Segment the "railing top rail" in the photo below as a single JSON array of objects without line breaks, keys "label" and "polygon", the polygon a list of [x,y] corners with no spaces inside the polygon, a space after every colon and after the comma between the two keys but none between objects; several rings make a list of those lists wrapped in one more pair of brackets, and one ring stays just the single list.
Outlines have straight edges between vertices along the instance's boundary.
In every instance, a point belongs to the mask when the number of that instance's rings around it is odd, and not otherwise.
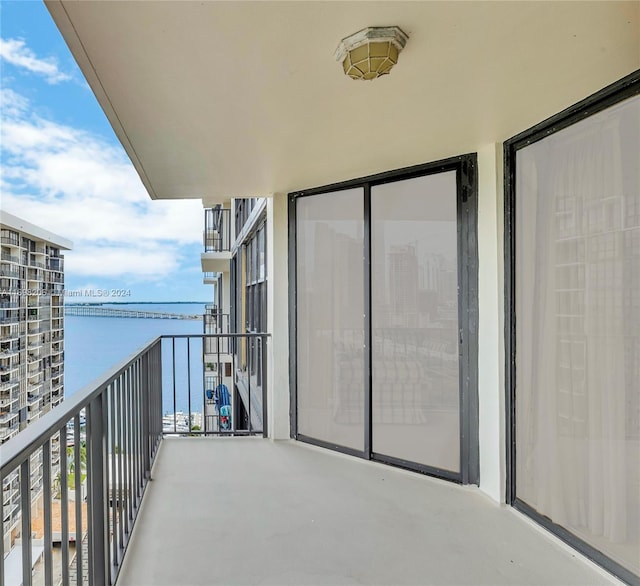
[{"label": "railing top rail", "polygon": [[63,427],[118,377],[132,364],[153,347],[160,342],[160,337],[152,340],[145,346],[107,371],[95,380],[85,386],[75,394],[28,426],[9,442],[0,445],[0,479],[2,479],[29,457],[49,438],[60,431]]},{"label": "railing top rail", "polygon": [[184,338],[247,338],[251,337],[256,338],[266,338],[271,337],[271,333],[261,333],[258,332],[254,333],[227,333],[205,334],[164,334],[160,336],[161,339]]}]

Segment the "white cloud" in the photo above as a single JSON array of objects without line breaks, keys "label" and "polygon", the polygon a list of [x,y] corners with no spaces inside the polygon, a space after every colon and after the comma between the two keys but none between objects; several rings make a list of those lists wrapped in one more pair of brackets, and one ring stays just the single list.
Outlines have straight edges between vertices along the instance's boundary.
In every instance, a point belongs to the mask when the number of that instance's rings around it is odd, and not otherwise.
[{"label": "white cloud", "polygon": [[58,66],[57,61],[53,58],[38,58],[32,50],[26,46],[25,41],[20,39],[0,39],[0,58],[17,67],[44,77],[48,83],[53,84],[70,80],[71,76],[61,71]]},{"label": "white cloud", "polygon": [[[74,241],[74,250],[67,253],[66,272],[70,275],[82,275],[88,277],[105,277],[153,281],[164,278],[179,268],[184,259],[183,246],[200,243],[203,226],[202,206],[199,200],[181,201],[151,201],[133,167],[121,149],[89,133],[43,119],[31,113],[26,99],[10,90],[2,90],[0,104],[7,105],[2,111],[2,148],[5,159],[0,180],[3,189],[2,208],[24,219]],[[188,258],[187,263],[198,262],[195,258]]]}]

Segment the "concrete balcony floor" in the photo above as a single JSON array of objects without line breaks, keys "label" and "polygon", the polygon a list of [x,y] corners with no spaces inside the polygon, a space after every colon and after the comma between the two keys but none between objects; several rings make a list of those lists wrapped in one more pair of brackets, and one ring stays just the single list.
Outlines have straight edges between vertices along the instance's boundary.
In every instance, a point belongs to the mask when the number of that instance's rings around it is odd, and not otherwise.
[{"label": "concrete balcony floor", "polygon": [[561,585],[613,584],[617,581],[509,507],[496,505],[475,488],[463,487],[291,441],[273,442],[257,438],[168,438],[163,441],[118,581],[118,586],[195,585],[227,585],[476,584]]}]

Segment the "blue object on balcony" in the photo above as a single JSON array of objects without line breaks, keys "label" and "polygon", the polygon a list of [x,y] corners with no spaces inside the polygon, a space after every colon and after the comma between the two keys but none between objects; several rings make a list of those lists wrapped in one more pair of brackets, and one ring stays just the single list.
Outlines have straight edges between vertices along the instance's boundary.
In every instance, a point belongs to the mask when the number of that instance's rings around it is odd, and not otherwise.
[{"label": "blue object on balcony", "polygon": [[223,430],[227,430],[231,429],[231,409],[230,405],[223,405],[220,409],[220,428]]},{"label": "blue object on balcony", "polygon": [[206,390],[206,397],[208,401],[213,400],[214,396],[214,391],[209,389],[210,390]]},{"label": "blue object on balcony", "polygon": [[225,406],[230,406],[231,404],[230,395],[227,386],[223,384],[219,384],[216,388],[215,393],[215,403],[218,408]]}]

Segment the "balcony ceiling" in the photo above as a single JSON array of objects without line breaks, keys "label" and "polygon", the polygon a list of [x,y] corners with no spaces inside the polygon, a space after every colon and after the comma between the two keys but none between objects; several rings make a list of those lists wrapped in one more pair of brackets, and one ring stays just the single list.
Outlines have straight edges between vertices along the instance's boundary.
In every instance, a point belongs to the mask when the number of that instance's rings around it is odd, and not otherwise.
[{"label": "balcony ceiling", "polygon": [[[640,2],[270,2],[143,2],[47,0],[48,7],[152,198],[204,198],[206,202],[307,188],[476,150],[481,145],[506,139],[640,67]],[[372,82],[350,81],[332,55],[342,38],[366,26],[398,25],[411,37],[392,74]]]}]

